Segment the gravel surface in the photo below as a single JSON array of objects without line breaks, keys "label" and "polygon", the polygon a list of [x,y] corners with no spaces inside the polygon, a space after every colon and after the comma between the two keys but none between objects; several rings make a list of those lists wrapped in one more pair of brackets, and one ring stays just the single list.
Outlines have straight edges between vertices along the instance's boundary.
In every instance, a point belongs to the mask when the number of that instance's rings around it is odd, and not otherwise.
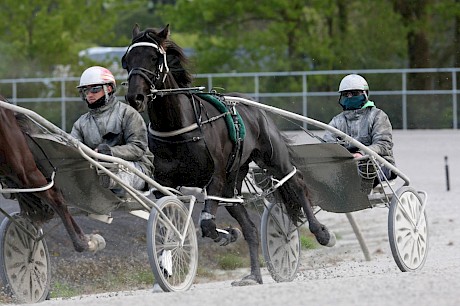
[{"label": "gravel surface", "polygon": [[[450,130],[428,131],[394,131],[395,155],[399,167],[411,180],[411,187],[428,192],[427,212],[429,227],[429,248],[427,261],[423,269],[414,273],[400,272],[392,256],[388,240],[388,210],[384,208],[367,209],[353,214],[363,233],[372,257],[372,261],[366,261],[345,215],[325,212],[319,212],[318,219],[339,235],[337,245],[332,248],[322,247],[312,251],[303,251],[301,264],[298,276],[292,283],[275,283],[264,269],[264,285],[244,287],[231,287],[231,280],[196,284],[188,292],[162,293],[153,288],[126,292],[114,292],[88,296],[81,296],[68,299],[54,299],[38,304],[43,306],[52,305],[153,305],[215,305],[305,305],[309,304],[330,305],[393,305],[397,303],[403,305],[459,305],[460,274],[460,209],[459,205],[460,187],[460,132]],[[450,175],[450,192],[446,189],[444,156],[448,156]],[[246,274],[247,270],[240,270],[233,276],[236,279]]]}]

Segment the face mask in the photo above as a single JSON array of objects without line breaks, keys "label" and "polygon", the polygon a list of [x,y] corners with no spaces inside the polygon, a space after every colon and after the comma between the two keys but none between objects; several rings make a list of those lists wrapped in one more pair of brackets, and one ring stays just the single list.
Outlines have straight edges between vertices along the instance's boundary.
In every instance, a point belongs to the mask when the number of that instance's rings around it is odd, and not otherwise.
[{"label": "face mask", "polygon": [[366,100],[366,96],[364,95],[358,95],[360,96],[344,97],[340,97],[339,103],[343,108],[343,110],[354,110],[359,109],[365,104]]},{"label": "face mask", "polygon": [[90,104],[91,103],[86,102],[89,109],[94,109],[98,108],[106,104],[106,99],[105,95],[104,95],[96,101]]}]

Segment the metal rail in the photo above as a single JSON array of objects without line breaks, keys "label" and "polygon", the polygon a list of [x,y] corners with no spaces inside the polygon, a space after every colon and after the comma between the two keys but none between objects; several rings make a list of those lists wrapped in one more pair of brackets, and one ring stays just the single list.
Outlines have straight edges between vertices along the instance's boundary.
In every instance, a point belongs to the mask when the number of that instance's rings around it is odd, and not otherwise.
[{"label": "metal rail", "polygon": [[224,96],[225,100],[234,102],[238,102],[244,104],[256,107],[279,115],[284,116],[310,124],[320,128],[324,130],[327,130],[342,138],[343,140],[352,144],[363,151],[383,164],[395,173],[402,179],[405,181],[404,185],[408,186],[410,182],[409,178],[402,172],[397,168],[379,155],[358,141],[341,131],[324,123],[304,116],[281,109],[270,106],[257,102],[243,98],[231,96]]}]

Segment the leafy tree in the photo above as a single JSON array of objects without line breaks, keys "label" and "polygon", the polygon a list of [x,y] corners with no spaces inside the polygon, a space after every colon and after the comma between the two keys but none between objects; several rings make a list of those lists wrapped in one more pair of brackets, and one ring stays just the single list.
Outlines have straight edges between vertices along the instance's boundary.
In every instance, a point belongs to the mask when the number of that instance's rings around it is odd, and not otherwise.
[{"label": "leafy tree", "polygon": [[238,0],[224,3],[218,0],[189,1],[179,0],[176,4],[163,7],[165,17],[175,30],[199,36],[196,46],[199,56],[199,66],[201,71],[210,72],[233,71],[273,71],[318,70],[364,68],[375,68],[375,63],[384,64],[378,68],[399,67],[406,51],[404,35],[401,35],[401,23],[389,3],[361,0],[311,0],[307,1],[297,0],[287,2],[278,0],[256,1],[248,1]]},{"label": "leafy tree", "polygon": [[100,44],[106,42],[113,41],[114,37],[111,29],[117,18],[116,12],[120,1],[112,0],[89,0],[85,1],[61,0],[3,0],[0,5],[0,51],[5,59],[0,63],[0,76],[5,77],[20,77],[51,74],[56,65],[75,65],[78,60],[78,51],[95,43]]}]

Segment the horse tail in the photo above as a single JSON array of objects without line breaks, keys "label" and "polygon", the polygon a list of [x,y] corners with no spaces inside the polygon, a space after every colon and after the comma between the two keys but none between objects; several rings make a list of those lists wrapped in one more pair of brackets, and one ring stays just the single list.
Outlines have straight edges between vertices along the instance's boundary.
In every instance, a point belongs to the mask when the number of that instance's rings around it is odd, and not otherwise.
[{"label": "horse tail", "polygon": [[284,204],[288,215],[290,219],[296,226],[302,223],[305,216],[302,210],[302,203],[310,202],[310,194],[302,173],[301,173],[297,164],[298,159],[296,158],[296,154],[292,148],[294,144],[294,140],[290,138],[285,134],[282,133],[278,130],[279,135],[285,143],[288,150],[290,162],[297,170],[294,176],[287,181],[281,186],[278,189],[276,193],[277,200],[281,200]]}]

